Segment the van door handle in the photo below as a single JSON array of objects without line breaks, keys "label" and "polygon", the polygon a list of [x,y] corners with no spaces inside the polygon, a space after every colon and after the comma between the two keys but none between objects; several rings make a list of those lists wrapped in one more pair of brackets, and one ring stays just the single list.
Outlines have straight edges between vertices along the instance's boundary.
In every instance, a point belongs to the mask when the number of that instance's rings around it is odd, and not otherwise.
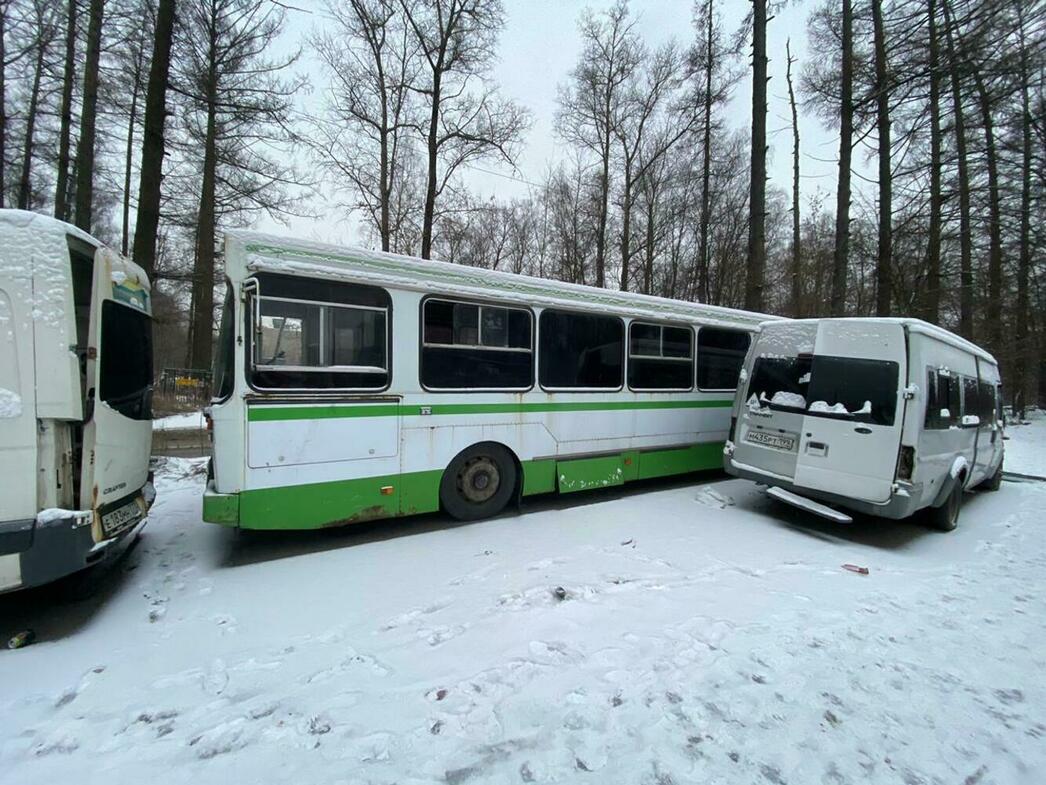
[{"label": "van door handle", "polygon": [[854,429],[856,433],[865,434],[870,434],[873,432],[869,427],[859,426]]}]

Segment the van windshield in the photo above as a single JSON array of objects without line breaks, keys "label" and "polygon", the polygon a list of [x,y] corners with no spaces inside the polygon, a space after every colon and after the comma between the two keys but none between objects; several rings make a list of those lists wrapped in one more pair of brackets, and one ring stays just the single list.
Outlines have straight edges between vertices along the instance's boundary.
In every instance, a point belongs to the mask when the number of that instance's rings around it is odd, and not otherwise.
[{"label": "van windshield", "polygon": [[893,425],[895,416],[898,387],[899,364],[891,361],[804,354],[790,357],[768,355],[757,358],[748,389],[748,407],[798,412],[813,416],[843,419],[882,425]]},{"label": "van windshield", "polygon": [[138,420],[151,420],[152,364],[152,324],[148,315],[128,306],[107,299],[102,305],[99,392],[101,400],[126,417]]}]

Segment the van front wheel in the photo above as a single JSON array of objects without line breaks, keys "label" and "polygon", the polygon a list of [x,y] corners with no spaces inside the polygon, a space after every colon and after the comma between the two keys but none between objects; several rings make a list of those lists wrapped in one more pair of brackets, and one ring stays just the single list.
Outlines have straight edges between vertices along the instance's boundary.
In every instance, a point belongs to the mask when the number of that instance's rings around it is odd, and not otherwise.
[{"label": "van front wheel", "polygon": [[928,521],[932,527],[942,531],[951,531],[956,528],[962,501],[963,487],[963,478],[958,476],[949,495],[943,504],[928,510]]},{"label": "van front wheel", "polygon": [[503,446],[493,443],[481,443],[468,448],[455,457],[444,473],[440,486],[440,500],[444,509],[457,520],[476,520],[493,516],[502,511],[511,498],[516,486],[516,468],[512,455]]}]

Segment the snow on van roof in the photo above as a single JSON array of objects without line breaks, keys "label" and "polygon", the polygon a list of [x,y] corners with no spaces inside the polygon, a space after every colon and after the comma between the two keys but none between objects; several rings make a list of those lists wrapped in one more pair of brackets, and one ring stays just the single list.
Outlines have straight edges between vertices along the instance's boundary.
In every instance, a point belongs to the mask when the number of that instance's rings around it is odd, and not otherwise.
[{"label": "snow on van roof", "polygon": [[65,234],[71,235],[94,247],[101,247],[103,243],[86,232],[71,224],[43,214],[19,209],[0,209],[0,222],[22,229],[31,228],[42,231],[59,231]]},{"label": "snow on van roof", "polygon": [[[997,361],[991,353],[970,341],[943,328],[920,319],[908,317],[834,317],[832,318],[794,320],[790,324],[803,323],[818,323],[822,321],[839,321],[856,323],[883,324],[900,324],[912,331],[932,337],[959,349],[975,355],[997,366]],[[773,326],[776,322],[765,322],[760,328]]]},{"label": "snow on van roof", "polygon": [[478,298],[500,295],[525,298],[528,303],[672,319],[754,328],[758,323],[777,318],[771,315],[557,281],[530,276],[364,249],[286,238],[245,230],[234,230],[226,233],[227,238],[243,246],[247,271],[262,271],[349,277],[387,286]]}]

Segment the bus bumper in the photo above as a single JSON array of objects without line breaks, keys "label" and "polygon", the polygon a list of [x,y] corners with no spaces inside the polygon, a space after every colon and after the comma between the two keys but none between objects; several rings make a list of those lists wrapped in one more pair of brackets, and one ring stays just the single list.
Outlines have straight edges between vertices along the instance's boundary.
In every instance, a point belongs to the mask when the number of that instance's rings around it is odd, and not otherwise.
[{"label": "bus bumper", "polygon": [[239,494],[223,494],[215,491],[214,480],[209,479],[203,497],[203,521],[214,523],[226,526],[235,527],[239,525]]}]

